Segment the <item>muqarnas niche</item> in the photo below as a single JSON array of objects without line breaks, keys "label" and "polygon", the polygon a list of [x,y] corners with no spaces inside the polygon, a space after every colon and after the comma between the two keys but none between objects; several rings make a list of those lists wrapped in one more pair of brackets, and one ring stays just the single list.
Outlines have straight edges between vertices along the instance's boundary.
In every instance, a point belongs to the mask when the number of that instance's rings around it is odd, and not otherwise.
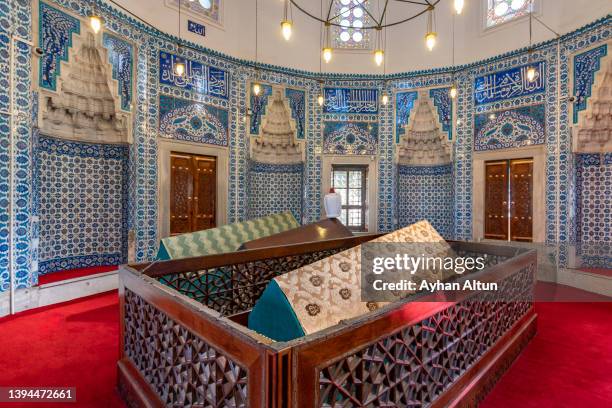
[{"label": "muqarnas niche", "polygon": [[448,135],[442,128],[442,122],[438,116],[438,112],[433,103],[429,95],[426,91],[422,90],[418,92],[418,98],[414,103],[414,107],[411,111],[404,133],[401,137],[397,149],[397,161],[400,165],[419,166],[433,166],[449,164],[451,161],[451,143],[448,139]]},{"label": "muqarnas niche", "polygon": [[271,88],[271,95],[267,98],[258,133],[251,142],[251,155],[249,185],[249,219],[289,210],[299,221],[302,217],[303,153],[302,143],[297,141],[296,134],[296,124],[292,116],[289,102],[283,97],[282,88]]},{"label": "muqarnas niche", "polygon": [[[605,45],[575,57],[574,70],[582,67],[576,61],[581,61],[580,56],[585,58],[599,50],[599,54],[587,59],[595,61],[589,65],[590,70],[583,75],[591,77],[592,85],[588,91],[582,90],[583,95],[578,95],[578,101],[574,107],[577,122],[573,127],[572,131],[573,137],[573,151],[581,153],[605,153],[612,152],[612,55],[607,54],[608,47]],[[589,87],[589,81],[584,80],[583,87]],[[578,88],[577,80],[575,79],[574,87]]]},{"label": "muqarnas niche", "polygon": [[436,108],[428,92],[420,89],[412,109],[406,111],[409,116],[402,121],[406,124],[397,149],[398,177],[397,197],[398,201],[398,221],[400,228],[426,218],[445,238],[452,238],[453,226],[453,186],[451,156],[451,143],[448,136],[448,132],[444,130]]},{"label": "muqarnas niche", "polygon": [[118,91],[119,87],[118,81],[113,78],[113,67],[109,60],[108,50],[98,43],[93,33],[86,31],[82,36],[73,35],[74,45],[69,49],[67,61],[61,60],[56,92],[42,88],[40,93],[42,114],[41,133],[61,138],[86,142],[113,143],[130,142],[130,134],[131,114],[122,110],[122,101]]},{"label": "muqarnas niche", "polygon": [[257,162],[275,164],[293,164],[303,162],[303,157],[301,145],[296,139],[296,126],[295,122],[292,118],[289,105],[283,97],[281,89],[275,88],[272,92],[272,96],[268,99],[268,103],[265,109],[265,113],[262,118],[262,124],[256,137],[252,142],[251,147],[251,159]]}]

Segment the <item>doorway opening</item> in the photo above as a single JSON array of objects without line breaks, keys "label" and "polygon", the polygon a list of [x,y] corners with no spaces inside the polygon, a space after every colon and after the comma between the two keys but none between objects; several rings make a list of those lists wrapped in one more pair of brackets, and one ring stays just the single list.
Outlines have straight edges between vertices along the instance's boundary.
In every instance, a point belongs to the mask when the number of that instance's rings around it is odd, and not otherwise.
[{"label": "doorway opening", "polygon": [[526,159],[497,160],[485,162],[485,225],[484,238],[489,239],[528,242],[533,242],[533,158],[525,158]]},{"label": "doorway opening", "polygon": [[170,165],[171,169],[170,176],[170,234],[174,235],[208,229],[216,227],[216,222],[217,158],[213,156],[206,156],[174,152],[170,153]]}]

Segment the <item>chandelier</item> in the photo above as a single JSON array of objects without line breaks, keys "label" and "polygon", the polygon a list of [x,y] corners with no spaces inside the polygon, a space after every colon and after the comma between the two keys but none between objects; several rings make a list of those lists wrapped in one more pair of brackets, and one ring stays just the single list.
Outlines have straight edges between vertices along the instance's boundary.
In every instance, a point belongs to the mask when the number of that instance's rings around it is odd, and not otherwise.
[{"label": "chandelier", "polygon": [[[331,39],[331,28],[335,26],[340,33],[339,37],[341,41],[350,41],[360,42],[368,31],[375,31],[375,44],[373,52],[374,61],[379,67],[383,64],[385,53],[382,33],[384,29],[406,23],[425,15],[427,19],[427,28],[424,38],[427,49],[431,52],[437,43],[437,34],[435,28],[435,9],[441,0],[322,0],[318,10],[313,10],[312,5],[317,3],[310,0],[284,0],[283,17],[280,25],[282,35],[286,41],[290,40],[292,35],[293,23],[292,13],[294,8],[308,17],[322,24],[324,41],[321,50],[323,60],[328,63],[332,60],[333,50]],[[465,0],[453,0],[456,14],[461,14]]]}]

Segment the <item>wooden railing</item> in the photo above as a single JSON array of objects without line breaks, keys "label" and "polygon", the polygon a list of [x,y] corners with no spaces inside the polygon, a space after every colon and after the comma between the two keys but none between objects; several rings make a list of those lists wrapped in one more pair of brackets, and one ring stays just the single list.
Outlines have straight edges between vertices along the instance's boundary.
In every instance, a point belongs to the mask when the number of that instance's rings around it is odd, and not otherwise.
[{"label": "wooden railing", "polygon": [[[492,261],[486,269],[474,274],[480,280],[500,283],[502,302],[493,294],[477,291],[455,295],[436,293],[415,302],[399,302],[317,333],[289,342],[274,342],[247,329],[235,316],[223,317],[221,313],[248,314],[246,308],[257,299],[248,292],[283,271],[370,240],[376,236],[368,236],[246,251],[236,253],[124,267],[120,273],[121,325],[121,358],[119,362],[119,387],[129,406],[186,406],[198,402],[216,406],[259,407],[322,407],[346,405],[359,406],[372,405],[401,406],[444,406],[456,404],[476,405],[533,335],[536,327],[533,295],[536,276],[536,252],[483,244],[452,243],[458,253],[488,253]],[[193,284],[203,287],[210,275],[223,276],[219,271],[230,274],[232,285],[214,286],[203,295],[184,289]],[[246,284],[237,280],[243,278],[256,279]]]}]

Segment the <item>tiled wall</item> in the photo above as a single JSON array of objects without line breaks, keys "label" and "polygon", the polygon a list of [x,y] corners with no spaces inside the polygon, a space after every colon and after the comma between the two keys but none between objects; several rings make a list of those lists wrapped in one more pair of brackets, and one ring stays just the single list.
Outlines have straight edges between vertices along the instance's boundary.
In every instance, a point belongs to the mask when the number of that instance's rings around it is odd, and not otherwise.
[{"label": "tiled wall", "polygon": [[[558,48],[556,41],[541,45],[531,54],[522,50],[458,68],[454,75],[447,69],[397,74],[386,78],[354,75],[325,75],[324,89],[335,90],[335,99],[347,101],[346,105],[320,108],[315,99],[322,90],[316,74],[264,65],[260,67],[257,79],[263,83],[303,92],[302,114],[296,115],[299,103],[292,107],[293,119],[303,119],[304,160],[301,211],[304,223],[316,220],[321,216],[321,168],[325,145],[324,126],[328,122],[365,123],[376,129],[377,177],[379,199],[378,226],[379,231],[390,231],[404,221],[398,198],[403,176],[395,163],[396,138],[401,134],[402,119],[396,113],[410,111],[410,94],[419,89],[447,88],[455,81],[459,90],[455,110],[448,110],[443,101],[435,106],[454,140],[452,176],[446,176],[445,183],[452,179],[452,223],[439,224],[447,236],[459,239],[472,239],[472,158],[475,142],[475,116],[543,105],[547,155],[546,242],[569,242],[577,223],[571,212],[572,166],[570,146],[570,123],[572,116],[570,69],[574,56],[611,38],[610,17],[561,38]],[[199,144],[219,140],[220,128],[226,126],[226,144],[215,144],[227,150],[229,158],[228,222],[243,220],[262,210],[262,206],[267,193],[262,191],[262,200],[249,198],[259,180],[249,170],[249,83],[256,76],[251,64],[198,46],[182,47],[181,58],[189,60],[206,82],[183,83],[164,76],[164,58],[178,54],[175,39],[127,17],[104,2],[94,0],[105,20],[106,45],[115,47],[109,58],[125,51],[123,45],[132,44],[134,69],[132,95],[128,91],[126,69],[117,66],[114,73],[124,100],[129,97],[134,123],[128,165],[128,227],[134,231],[136,260],[153,259],[158,247],[158,139],[161,117],[169,114],[162,102],[166,97],[184,101],[196,111],[206,111],[209,122],[196,115],[184,116],[192,121],[183,133]],[[8,247],[12,247],[15,281],[18,287],[28,287],[37,280],[32,271],[32,164],[30,111],[33,105],[30,87],[45,87],[41,77],[30,85],[32,54],[25,42],[14,40],[16,57],[12,68],[5,57],[0,60],[0,209],[8,208],[9,201],[13,201],[13,217],[0,213],[0,291],[9,288]],[[84,22],[92,3],[76,0],[48,0],[47,4],[65,13],[68,17],[55,16],[50,31],[40,30],[41,44],[51,65],[40,67],[47,81],[51,81],[70,44],[70,37],[84,30],[82,23],[77,30],[74,18]],[[0,4],[0,54],[9,55],[10,42],[6,34],[12,25],[23,40],[32,41],[32,12],[30,2],[11,0]],[[494,92],[485,85],[506,78],[519,78],[524,67],[536,61],[541,75],[536,86],[508,93]],[[8,90],[10,72],[14,72],[17,86],[13,87],[17,111],[22,116],[13,127],[13,141],[9,142]],[[354,89],[376,90],[376,106],[365,104],[362,112],[352,101],[357,97],[368,103],[369,92],[353,92]],[[384,89],[392,98],[385,107],[377,102]],[[217,130],[207,135],[199,130],[215,122]],[[11,148],[16,154],[14,162],[8,159]],[[428,185],[425,178],[413,185]],[[8,242],[10,224],[12,233],[12,243]],[[122,42],[108,40],[108,34]],[[431,94],[434,99],[444,95]],[[10,187],[6,180],[15,181]]]},{"label": "tiled wall", "polygon": [[453,238],[453,193],[452,166],[450,165],[423,167],[398,165],[398,173],[399,177],[397,197],[398,203],[398,227],[406,226],[426,218],[445,239]]},{"label": "tiled wall", "polygon": [[290,210],[298,222],[302,219],[303,165],[299,164],[284,165],[280,164],[268,164],[251,162],[249,174],[249,189],[248,218],[257,218]]},{"label": "tiled wall", "polygon": [[36,185],[39,197],[38,210],[40,221],[39,269],[41,274],[62,270],[101,265],[115,265],[127,262],[127,167],[128,147],[124,145],[112,145],[81,143],[41,136],[39,137],[36,161]]},{"label": "tiled wall", "polygon": [[577,154],[575,160],[576,172],[577,234],[578,254],[581,261],[581,266],[606,268],[612,265],[612,243],[610,239],[612,235],[612,153],[606,154]]}]

